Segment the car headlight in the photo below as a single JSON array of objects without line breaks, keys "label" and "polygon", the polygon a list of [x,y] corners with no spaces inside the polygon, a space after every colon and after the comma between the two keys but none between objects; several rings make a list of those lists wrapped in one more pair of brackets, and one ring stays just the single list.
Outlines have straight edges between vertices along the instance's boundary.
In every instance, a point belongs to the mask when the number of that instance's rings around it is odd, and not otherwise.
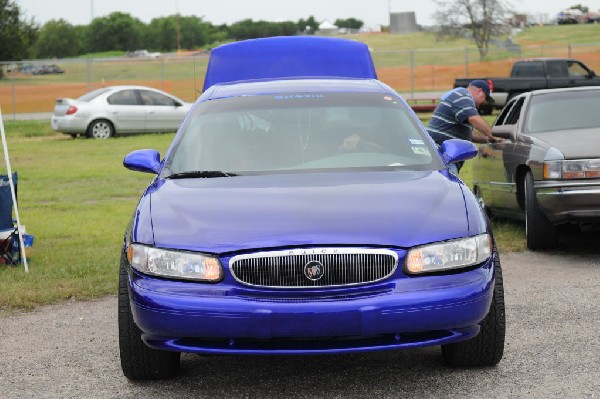
[{"label": "car headlight", "polygon": [[213,282],[219,281],[222,277],[222,267],[218,258],[192,252],[167,250],[136,244],[131,244],[127,250],[127,258],[132,267],[143,273],[165,277]]},{"label": "car headlight", "polygon": [[600,159],[587,159],[585,160],[564,160],[548,161],[544,162],[544,179],[575,179],[596,178],[600,178]]},{"label": "car headlight", "polygon": [[489,234],[482,234],[477,236],[431,244],[411,249],[407,255],[405,263],[405,271],[409,274],[418,274],[450,270],[468,267],[481,263],[491,256],[493,248],[492,240]]}]

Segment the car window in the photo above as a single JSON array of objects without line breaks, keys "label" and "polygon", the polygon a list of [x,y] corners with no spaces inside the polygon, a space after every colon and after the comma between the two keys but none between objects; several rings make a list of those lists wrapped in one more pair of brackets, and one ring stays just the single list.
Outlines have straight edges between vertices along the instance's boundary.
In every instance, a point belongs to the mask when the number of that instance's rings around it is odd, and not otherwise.
[{"label": "car window", "polygon": [[547,64],[547,73],[549,77],[565,77],[569,75],[566,62],[562,60],[557,60],[555,61],[548,61]]},{"label": "car window", "polygon": [[166,161],[167,169],[174,173],[197,170],[243,171],[266,172],[276,170],[296,171],[313,169],[390,168],[408,167],[418,169],[438,169],[440,164],[434,147],[406,105],[390,96],[370,93],[338,93],[312,94],[253,96],[224,99],[201,103],[187,119],[178,136],[178,140]]},{"label": "car window", "polygon": [[543,61],[528,61],[516,63],[512,72],[511,76],[515,76],[528,77],[536,76],[540,77],[545,75]]},{"label": "car window", "polygon": [[505,124],[510,125],[514,125],[515,123],[516,125],[519,120],[520,115],[523,104],[526,98],[523,97],[516,99],[514,104],[510,110],[507,116]]},{"label": "car window", "polygon": [[115,93],[111,95],[107,98],[108,103],[112,105],[139,105],[136,94],[134,90],[123,90]]},{"label": "car window", "polygon": [[517,98],[511,100],[504,106],[494,124],[495,126],[516,124],[518,121],[520,113],[524,100],[524,98]]},{"label": "car window", "polygon": [[172,98],[152,91],[144,90],[139,91],[141,97],[144,104],[145,105],[168,106],[174,106],[175,102]]},{"label": "car window", "polygon": [[86,102],[92,101],[92,100],[101,95],[111,90],[110,88],[101,88],[85,94],[77,99],[77,101]]},{"label": "car window", "polygon": [[578,62],[569,62],[568,65],[568,76],[579,77],[588,76],[589,74],[588,70],[587,70]]},{"label": "car window", "polygon": [[600,127],[600,113],[597,112],[597,106],[600,102],[600,90],[593,90],[579,91],[560,91],[533,96],[530,103],[525,127],[525,131],[531,133],[536,133],[548,131],[565,130],[588,128],[596,128]]},{"label": "car window", "polygon": [[506,119],[509,112],[515,102],[514,98],[513,100],[509,101],[502,109],[495,122],[494,123],[495,126],[498,126],[506,124]]}]

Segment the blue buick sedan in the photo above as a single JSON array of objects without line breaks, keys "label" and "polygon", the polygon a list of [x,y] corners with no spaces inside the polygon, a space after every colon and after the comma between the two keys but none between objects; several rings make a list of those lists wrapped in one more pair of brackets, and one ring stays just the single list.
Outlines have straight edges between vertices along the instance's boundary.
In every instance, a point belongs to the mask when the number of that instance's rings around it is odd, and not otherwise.
[{"label": "blue buick sedan", "polygon": [[[502,276],[499,259],[489,222],[471,191],[447,169],[450,163],[472,158],[478,152],[471,142],[450,139],[438,150],[411,109],[395,91],[376,79],[368,51],[363,44],[343,39],[297,37],[260,39],[226,45],[212,51],[204,92],[186,118],[163,158],[156,150],[136,150],[125,157],[124,164],[129,169],[156,175],[141,197],[125,233],[119,279],[119,339],[122,370],[130,380],[166,378],[177,374],[181,353],[245,355],[319,355],[441,346],[443,360],[450,366],[488,366],[497,364],[503,356],[505,326]],[[342,68],[331,63],[336,54],[348,58]],[[310,56],[310,68],[297,59]]]}]

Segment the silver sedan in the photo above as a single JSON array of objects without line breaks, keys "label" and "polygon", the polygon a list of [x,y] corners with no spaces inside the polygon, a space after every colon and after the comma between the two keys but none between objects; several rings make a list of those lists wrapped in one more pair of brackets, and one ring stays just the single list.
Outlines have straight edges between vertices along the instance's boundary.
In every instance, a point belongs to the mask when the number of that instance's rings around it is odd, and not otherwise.
[{"label": "silver sedan", "polygon": [[505,141],[480,145],[478,157],[472,160],[473,190],[486,210],[493,215],[524,221],[528,248],[532,250],[553,248],[557,246],[561,226],[572,225],[588,232],[600,227],[600,115],[597,109],[600,102],[600,87],[578,87],[541,90],[524,93],[510,100],[495,121],[492,130],[493,136],[502,137]]},{"label": "silver sedan", "polygon": [[69,134],[74,137],[83,134],[91,138],[107,138],[116,134],[176,131],[179,127],[192,104],[184,101],[167,93],[152,88],[140,86],[109,86],[92,91],[76,99],[60,98],[56,100],[54,111],[51,120],[51,125],[53,130]]}]

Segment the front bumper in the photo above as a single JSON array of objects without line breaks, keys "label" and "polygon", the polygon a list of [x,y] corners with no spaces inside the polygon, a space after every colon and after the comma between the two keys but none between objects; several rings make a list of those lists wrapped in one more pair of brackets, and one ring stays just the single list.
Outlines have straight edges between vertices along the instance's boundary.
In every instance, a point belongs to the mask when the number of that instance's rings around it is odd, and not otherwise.
[{"label": "front bumper", "polygon": [[221,283],[214,285],[154,278],[131,271],[129,275],[129,292],[134,320],[143,333],[142,337],[145,343],[154,349],[199,353],[228,354],[312,354],[356,352],[438,345],[469,339],[479,332],[478,324],[488,313],[492,298],[494,279],[493,263],[491,259],[478,268],[457,274],[410,277],[404,276],[399,268],[392,277],[380,283],[344,289],[294,290],[270,290],[245,287],[235,282],[229,274]]},{"label": "front bumper", "polygon": [[568,222],[579,223],[600,223],[600,180],[594,179],[595,180],[565,181],[550,181],[536,182],[535,188],[538,203],[545,216],[553,223],[564,223]]}]

